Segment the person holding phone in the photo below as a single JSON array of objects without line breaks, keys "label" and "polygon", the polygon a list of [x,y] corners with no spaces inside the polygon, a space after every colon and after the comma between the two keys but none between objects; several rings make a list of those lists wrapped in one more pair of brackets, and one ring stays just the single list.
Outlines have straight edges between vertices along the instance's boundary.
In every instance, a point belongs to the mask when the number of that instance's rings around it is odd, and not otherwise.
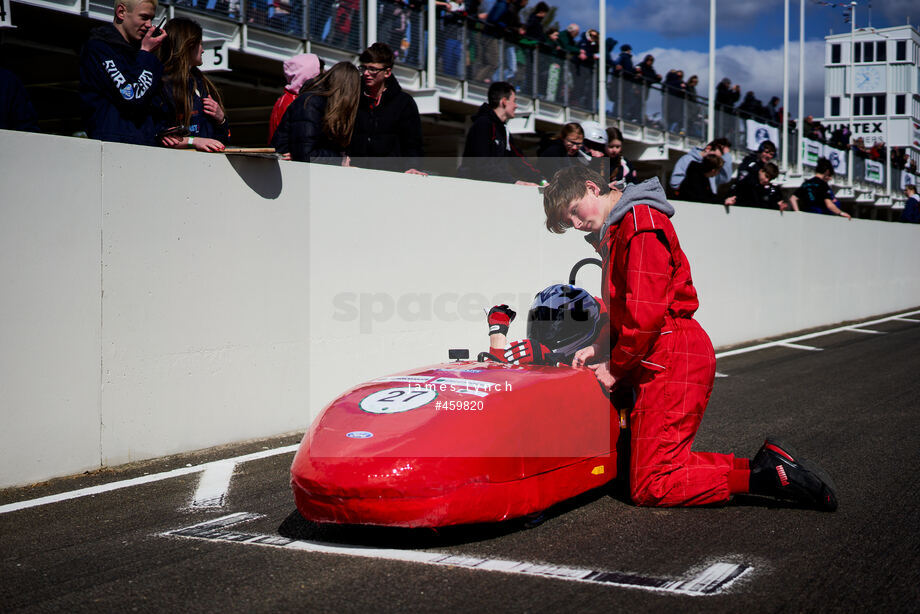
[{"label": "person holding phone", "polygon": [[157,145],[156,99],[164,67],[154,53],[167,38],[167,31],[154,28],[152,23],[157,7],[157,0],[115,0],[113,23],[101,26],[93,30],[81,53],[79,69],[81,106],[85,130],[89,138],[117,142],[150,145]]}]

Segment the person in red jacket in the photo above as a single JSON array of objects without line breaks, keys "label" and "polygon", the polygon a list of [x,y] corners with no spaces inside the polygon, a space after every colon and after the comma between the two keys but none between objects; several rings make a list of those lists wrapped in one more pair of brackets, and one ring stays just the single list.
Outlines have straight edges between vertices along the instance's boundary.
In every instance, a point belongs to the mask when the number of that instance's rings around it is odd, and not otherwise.
[{"label": "person in red jacket", "polygon": [[269,136],[268,143],[272,141],[275,132],[287,108],[298,96],[304,84],[320,75],[323,71],[323,62],[317,55],[310,53],[296,55],[283,62],[283,68],[287,84],[282,95],[276,100],[270,117]]},{"label": "person in red jacket", "polygon": [[603,300],[608,310],[609,330],[590,346],[577,350],[572,365],[592,368],[599,382],[610,389],[618,385],[632,386],[637,396],[630,417],[629,489],[634,503],[647,506],[686,506],[726,503],[734,493],[750,493],[792,500],[827,511],[836,510],[837,500],[832,482],[818,466],[803,460],[787,445],[770,436],[753,459],[691,450],[713,387],[716,357],[709,337],[693,317],[699,305],[689,265],[670,219],[674,212],[657,178],[626,187],[624,191],[611,190],[604,178],[585,167],[571,167],[558,171],[543,193],[547,229],[558,234],[571,227],[589,234],[603,260]]}]

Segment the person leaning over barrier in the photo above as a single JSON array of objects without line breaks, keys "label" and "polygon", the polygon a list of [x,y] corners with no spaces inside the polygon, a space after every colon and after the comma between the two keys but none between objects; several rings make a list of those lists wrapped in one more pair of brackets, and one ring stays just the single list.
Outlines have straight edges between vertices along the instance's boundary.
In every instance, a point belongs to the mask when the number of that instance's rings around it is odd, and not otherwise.
[{"label": "person leaning over barrier", "polygon": [[635,388],[635,405],[630,415],[629,485],[632,501],[641,506],[691,506],[727,503],[733,494],[749,493],[796,501],[822,510],[833,511],[838,507],[834,486],[820,468],[803,460],[787,445],[770,436],[752,459],[691,450],[713,388],[716,360],[710,339],[693,317],[699,305],[688,261],[669,218],[675,213],[656,177],[621,190],[609,188],[605,179],[586,167],[571,167],[558,171],[543,193],[547,230],[559,234],[570,228],[585,232],[603,260],[602,294],[610,324],[591,346],[576,351],[572,365],[591,369],[602,386],[609,390],[626,385]]},{"label": "person leaning over barrier", "polygon": [[460,176],[480,180],[513,183],[520,185],[537,185],[533,182],[521,179],[522,176],[537,180],[543,176],[526,161],[520,152],[514,145],[506,123],[515,116],[517,105],[515,87],[506,82],[495,82],[490,85],[487,96],[488,102],[483,104],[473,117],[473,122],[467,134],[462,160],[458,170]]},{"label": "person leaning over barrier", "polygon": [[814,176],[804,182],[790,197],[789,201],[793,210],[814,213],[820,213],[840,216],[848,219],[852,217],[836,205],[829,184],[834,175],[834,169],[832,163],[826,158],[819,158],[817,162]]},{"label": "person leaning over barrier", "polygon": [[778,166],[771,162],[766,162],[756,173],[756,180],[752,179],[755,175],[751,174],[736,183],[733,189],[733,194],[736,198],[736,205],[784,211],[789,208],[779,188],[771,183],[779,174]]},{"label": "person leaning over barrier", "polygon": [[710,179],[711,188],[714,193],[718,193],[718,186],[731,181],[732,173],[731,143],[727,138],[721,137],[715,139],[704,147],[692,147],[688,153],[681,157],[675,165],[669,181],[669,187],[679,196],[679,188],[686,174],[687,169],[691,162],[700,162],[706,154],[715,154],[721,156],[724,163],[718,175]]},{"label": "person leaning over barrier", "polygon": [[678,193],[681,200],[695,202],[730,205],[734,205],[736,201],[735,195],[724,199],[712,190],[711,180],[719,174],[724,164],[723,160],[718,154],[707,154],[699,161],[691,161],[687,168],[685,176],[679,187]]},{"label": "person leaning over barrier", "polygon": [[218,89],[199,68],[203,62],[203,34],[201,26],[191,19],[177,17],[166,24],[171,34],[159,49],[158,54],[164,66],[160,112],[163,116],[163,127],[159,139],[164,146],[174,148],[192,148],[204,152],[219,152],[224,150],[230,139],[230,128]]},{"label": "person leaning over barrier", "polygon": [[904,189],[907,198],[904,208],[899,217],[899,222],[910,223],[920,223],[920,196],[917,195],[916,187],[912,184],[907,184]]},{"label": "person leaning over barrier", "polygon": [[166,31],[153,27],[152,23],[157,7],[157,0],[115,0],[113,23],[94,28],[82,50],[79,65],[80,93],[85,130],[89,138],[109,141],[153,146],[157,144],[157,126],[155,118],[155,99],[159,90],[163,67],[154,53],[167,37]]}]

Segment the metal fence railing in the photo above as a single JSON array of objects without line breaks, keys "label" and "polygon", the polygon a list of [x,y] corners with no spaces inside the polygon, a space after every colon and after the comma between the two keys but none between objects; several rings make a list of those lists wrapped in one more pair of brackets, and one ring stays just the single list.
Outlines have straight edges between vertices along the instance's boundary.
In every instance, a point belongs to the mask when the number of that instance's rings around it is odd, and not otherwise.
[{"label": "metal fence railing", "polygon": [[551,103],[563,105],[567,104],[568,96],[568,85],[565,72],[566,61],[565,54],[543,48],[538,48],[535,54],[535,87],[534,96]]},{"label": "metal fence railing", "polygon": [[[511,82],[520,95],[589,112],[596,112],[598,103],[598,76],[596,63],[503,31],[481,21],[441,9],[435,22],[435,64],[438,75],[485,85],[498,80]],[[367,6],[365,0],[164,0],[165,5],[172,5],[220,19],[268,30],[286,36],[341,49],[357,54],[366,46]],[[608,117],[681,137],[704,140],[709,130],[708,103],[706,99],[656,83],[649,83],[628,75],[614,75],[609,64],[606,91]],[[408,0],[377,0],[377,40],[387,43],[396,53],[398,63],[420,70],[427,66],[427,4]],[[736,109],[717,107],[713,118],[715,135],[728,138],[736,148],[743,149],[746,143],[746,119],[752,117]],[[798,135],[794,128],[790,130],[788,161],[793,168],[797,165],[799,154]],[[854,181],[864,177],[865,169],[854,166]],[[90,6],[101,5],[101,0],[87,0]],[[777,124],[765,118],[755,117],[761,123]],[[892,185],[896,184],[893,171]]]},{"label": "metal fence railing", "polygon": [[467,30],[464,17],[456,15],[446,15],[437,21],[436,51],[437,57],[437,73],[456,79],[463,80],[467,79],[467,64],[468,54],[464,52],[467,48]]}]

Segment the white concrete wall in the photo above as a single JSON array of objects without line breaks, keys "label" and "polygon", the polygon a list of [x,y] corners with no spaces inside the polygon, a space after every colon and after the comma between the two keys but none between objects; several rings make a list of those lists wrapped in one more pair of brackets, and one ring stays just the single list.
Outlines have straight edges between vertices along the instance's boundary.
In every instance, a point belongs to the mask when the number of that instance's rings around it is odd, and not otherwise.
[{"label": "white concrete wall", "polygon": [[[0,211],[0,412],[0,488],[94,468],[306,428],[325,404],[349,387],[368,378],[445,360],[448,347],[469,348],[473,356],[488,344],[482,309],[506,301],[521,313],[510,334],[523,337],[526,307],[537,289],[565,280],[574,261],[595,255],[577,232],[551,236],[543,226],[542,199],[534,188],[164,150],[0,131],[3,195]],[[915,226],[840,219],[677,203],[674,221],[691,262],[702,303],[699,318],[718,346],[920,305],[919,243]],[[594,293],[599,289],[598,268],[585,268],[578,280]]]}]

